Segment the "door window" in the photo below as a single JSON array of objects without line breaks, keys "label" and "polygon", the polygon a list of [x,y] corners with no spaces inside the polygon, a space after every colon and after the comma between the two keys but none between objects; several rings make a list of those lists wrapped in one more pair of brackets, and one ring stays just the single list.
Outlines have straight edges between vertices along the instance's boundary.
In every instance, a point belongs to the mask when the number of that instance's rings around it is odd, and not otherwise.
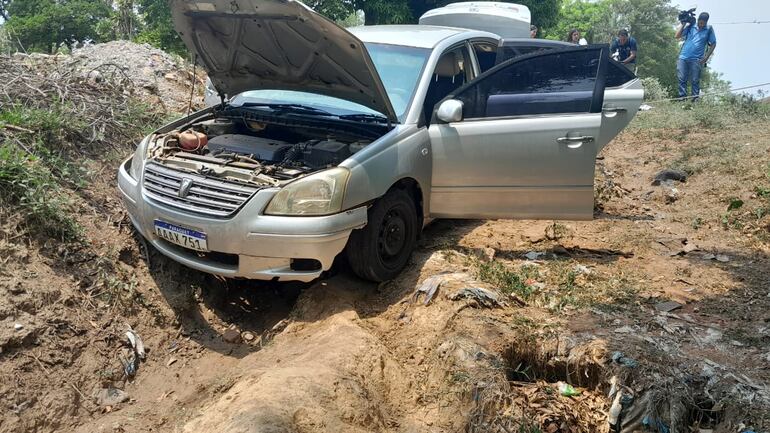
[{"label": "door window", "polygon": [[475,42],[472,44],[479,66],[480,73],[483,73],[495,66],[497,55],[497,46],[494,45],[488,42]]},{"label": "door window", "polygon": [[613,60],[609,62],[607,72],[606,83],[606,87],[616,87],[621,86],[626,83],[636,78],[636,76],[629,70],[625,67],[619,63]]},{"label": "door window", "polygon": [[598,112],[601,107],[601,97],[597,104],[595,91],[599,90],[603,91],[604,79],[598,80],[605,72],[599,68],[607,52],[600,47],[592,47],[554,51],[533,57],[510,61],[494,68],[480,77],[472,84],[458,92],[455,97],[464,103],[464,119],[552,114]]},{"label": "door window", "polygon": [[463,45],[449,50],[442,54],[437,63],[431,79],[430,84],[426,93],[424,104],[425,119],[429,120],[433,112],[434,106],[445,97],[463,86],[472,79],[471,64],[468,49]]}]

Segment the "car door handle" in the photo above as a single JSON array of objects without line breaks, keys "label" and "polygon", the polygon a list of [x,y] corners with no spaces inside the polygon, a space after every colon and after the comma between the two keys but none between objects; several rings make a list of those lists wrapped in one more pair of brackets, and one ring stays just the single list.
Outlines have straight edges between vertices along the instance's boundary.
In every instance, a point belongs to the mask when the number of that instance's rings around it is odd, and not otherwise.
[{"label": "car door handle", "polygon": [[605,115],[610,118],[617,116],[618,114],[627,112],[627,109],[622,107],[603,107],[602,110]]},{"label": "car door handle", "polygon": [[557,138],[557,142],[561,144],[567,144],[567,147],[574,149],[581,147],[584,142],[593,142],[595,137],[589,136],[576,136],[574,137],[563,137]]}]

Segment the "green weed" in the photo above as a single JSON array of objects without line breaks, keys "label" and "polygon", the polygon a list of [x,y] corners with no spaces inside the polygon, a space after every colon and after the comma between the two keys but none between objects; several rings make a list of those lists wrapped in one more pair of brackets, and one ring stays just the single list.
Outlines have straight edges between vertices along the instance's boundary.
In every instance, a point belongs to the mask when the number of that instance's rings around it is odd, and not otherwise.
[{"label": "green weed", "polygon": [[1,143],[0,148],[0,202],[3,206],[14,207],[22,214],[28,231],[47,236],[55,237],[65,241],[74,241],[81,238],[81,229],[77,224],[67,213],[68,203],[50,172],[36,157],[30,155],[8,143]]}]

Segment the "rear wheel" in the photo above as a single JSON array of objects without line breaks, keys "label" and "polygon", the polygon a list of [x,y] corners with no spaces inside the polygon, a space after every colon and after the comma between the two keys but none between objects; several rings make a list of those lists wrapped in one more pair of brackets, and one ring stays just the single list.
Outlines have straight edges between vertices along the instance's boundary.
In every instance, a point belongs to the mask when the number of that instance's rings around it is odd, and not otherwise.
[{"label": "rear wheel", "polygon": [[389,192],[375,203],[370,209],[368,215],[368,224],[362,229],[352,232],[346,251],[348,260],[353,271],[362,278],[378,282],[389,280],[397,276],[407,263],[415,246],[419,228],[419,221],[414,200],[406,191],[397,189]]}]

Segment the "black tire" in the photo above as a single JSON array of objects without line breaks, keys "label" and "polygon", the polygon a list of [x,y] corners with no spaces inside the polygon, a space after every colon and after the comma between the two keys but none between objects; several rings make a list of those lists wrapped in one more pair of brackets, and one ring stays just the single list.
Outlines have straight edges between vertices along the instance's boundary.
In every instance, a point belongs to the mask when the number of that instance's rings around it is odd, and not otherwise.
[{"label": "black tire", "polygon": [[387,281],[396,277],[406,265],[415,246],[420,226],[415,203],[412,197],[404,190],[397,189],[391,191],[375,202],[368,212],[368,223],[364,228],[357,230],[352,233],[346,249],[346,254],[353,272],[362,278],[377,282]]}]

